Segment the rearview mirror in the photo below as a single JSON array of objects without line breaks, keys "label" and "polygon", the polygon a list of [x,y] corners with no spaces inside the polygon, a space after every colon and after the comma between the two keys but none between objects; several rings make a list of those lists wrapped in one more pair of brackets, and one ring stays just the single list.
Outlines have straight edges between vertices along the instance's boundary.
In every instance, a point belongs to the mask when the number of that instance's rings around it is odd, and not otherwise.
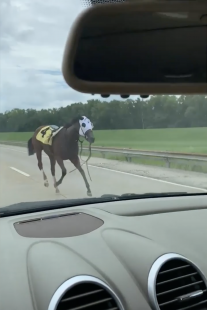
[{"label": "rearview mirror", "polygon": [[182,0],[174,2],[136,1],[112,4],[96,5],[84,11],[75,22],[66,43],[63,59],[62,70],[65,80],[69,86],[78,91],[93,94],[197,94],[207,94],[207,10],[206,1],[195,1],[187,2]]}]

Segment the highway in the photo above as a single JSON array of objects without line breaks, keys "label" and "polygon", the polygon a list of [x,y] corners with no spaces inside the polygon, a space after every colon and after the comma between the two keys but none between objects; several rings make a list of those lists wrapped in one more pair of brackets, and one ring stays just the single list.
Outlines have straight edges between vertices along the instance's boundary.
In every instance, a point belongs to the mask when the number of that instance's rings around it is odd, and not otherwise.
[{"label": "highway", "polygon": [[[207,193],[207,180],[206,175],[192,172],[174,171],[170,169],[131,164],[124,162],[114,161],[98,158],[91,158],[89,166],[92,182],[89,179],[85,166],[83,166],[92,190],[93,197],[98,197],[104,194],[142,193],[151,192],[160,192],[181,191]],[[43,153],[43,162],[44,170],[48,178],[49,184],[48,188],[44,187],[42,175],[37,166],[36,156],[28,156],[26,148],[12,146],[0,145],[0,207],[20,202],[77,198],[87,198],[85,184],[79,172],[68,173],[59,188],[61,194],[56,194],[53,185],[53,181],[50,170],[50,163],[47,156]],[[65,165],[68,172],[74,168],[70,162],[66,160]],[[62,172],[56,163],[56,177],[58,180]]]}]

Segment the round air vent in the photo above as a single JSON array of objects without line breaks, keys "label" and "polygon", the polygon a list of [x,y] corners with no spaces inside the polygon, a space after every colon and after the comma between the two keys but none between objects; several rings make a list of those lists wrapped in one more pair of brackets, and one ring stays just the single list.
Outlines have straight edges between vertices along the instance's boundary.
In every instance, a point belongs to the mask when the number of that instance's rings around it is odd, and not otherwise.
[{"label": "round air vent", "polygon": [[153,265],[150,271],[148,279],[148,293],[152,308],[158,310],[207,310],[207,285],[206,280],[199,268],[187,259],[186,258],[176,254],[167,254],[158,258]]},{"label": "round air vent", "polygon": [[117,295],[113,292],[109,286],[102,281],[94,277],[90,276],[77,276],[68,280],[61,285],[57,290],[53,296],[49,305],[48,310],[94,310],[98,309],[101,310],[124,310],[122,304]]}]

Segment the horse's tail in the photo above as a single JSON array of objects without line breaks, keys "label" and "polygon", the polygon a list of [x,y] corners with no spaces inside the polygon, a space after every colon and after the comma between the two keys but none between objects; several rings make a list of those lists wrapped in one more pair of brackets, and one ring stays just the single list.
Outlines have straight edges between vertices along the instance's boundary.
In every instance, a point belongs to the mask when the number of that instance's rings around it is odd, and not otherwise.
[{"label": "horse's tail", "polygon": [[27,145],[28,149],[28,155],[30,156],[35,154],[35,152],[32,141],[32,139],[31,137],[28,141]]}]

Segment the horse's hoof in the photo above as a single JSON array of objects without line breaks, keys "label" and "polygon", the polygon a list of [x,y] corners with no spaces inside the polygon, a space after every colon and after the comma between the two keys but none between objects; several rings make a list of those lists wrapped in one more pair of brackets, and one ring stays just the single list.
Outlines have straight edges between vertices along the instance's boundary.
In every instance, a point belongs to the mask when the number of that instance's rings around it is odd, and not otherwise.
[{"label": "horse's hoof", "polygon": [[46,182],[44,182],[44,186],[47,187],[49,187],[49,185],[48,181]]},{"label": "horse's hoof", "polygon": [[91,191],[87,191],[87,195],[91,197],[92,195]]},{"label": "horse's hoof", "polygon": [[58,188],[56,188],[56,193],[60,193],[60,192]]}]

